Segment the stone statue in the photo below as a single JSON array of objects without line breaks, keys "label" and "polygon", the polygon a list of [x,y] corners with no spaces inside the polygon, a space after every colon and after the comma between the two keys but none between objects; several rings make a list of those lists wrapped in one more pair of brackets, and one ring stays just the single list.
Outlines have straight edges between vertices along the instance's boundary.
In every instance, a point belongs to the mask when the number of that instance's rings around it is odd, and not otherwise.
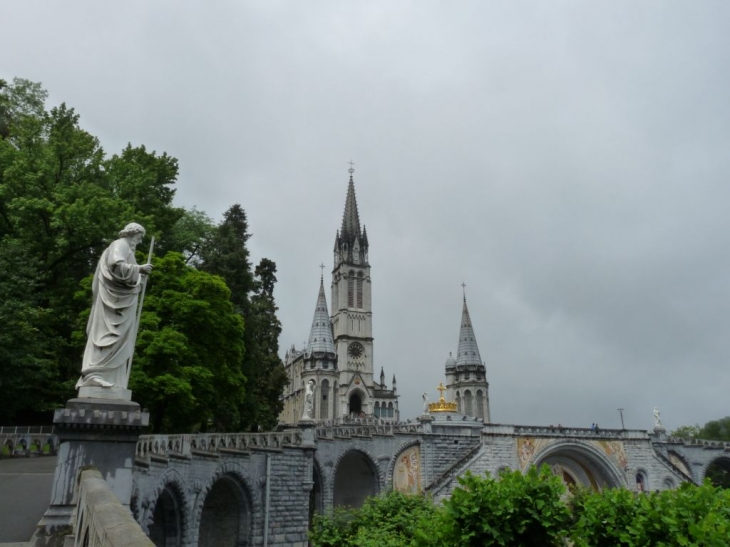
[{"label": "stone statue", "polygon": [[314,380],[310,379],[306,386],[305,397],[304,409],[302,417],[302,420],[311,420],[315,417],[313,416],[314,410],[314,390],[316,385]]},{"label": "stone statue", "polygon": [[424,415],[429,413],[428,400],[428,396],[426,392],[424,392],[422,396],[423,402],[423,413]]},{"label": "stone statue", "polygon": [[657,407],[654,407],[653,412],[654,417],[655,421],[655,429],[663,429],[663,425],[662,425],[660,417],[660,413]]},{"label": "stone statue", "polygon": [[[87,343],[83,358],[81,376],[76,385],[80,396],[116,398],[128,398],[122,392],[127,393],[129,369],[133,355],[137,331],[137,309],[139,294],[142,289],[144,277],[152,271],[152,264],[138,265],[134,255],[136,246],[140,243],[146,232],[140,224],[130,223],[119,233],[119,237],[103,253],[98,263],[92,285],[93,297],[91,311],[87,325]],[[94,388],[91,395],[86,388]]]}]

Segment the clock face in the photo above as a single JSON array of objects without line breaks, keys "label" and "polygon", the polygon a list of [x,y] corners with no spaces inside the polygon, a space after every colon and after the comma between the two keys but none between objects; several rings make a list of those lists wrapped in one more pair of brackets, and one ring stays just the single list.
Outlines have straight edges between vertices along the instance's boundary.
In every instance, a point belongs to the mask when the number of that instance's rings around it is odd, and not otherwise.
[{"label": "clock face", "polygon": [[362,345],[358,341],[350,344],[348,348],[348,355],[354,359],[358,359],[362,357],[364,353],[364,349]]}]

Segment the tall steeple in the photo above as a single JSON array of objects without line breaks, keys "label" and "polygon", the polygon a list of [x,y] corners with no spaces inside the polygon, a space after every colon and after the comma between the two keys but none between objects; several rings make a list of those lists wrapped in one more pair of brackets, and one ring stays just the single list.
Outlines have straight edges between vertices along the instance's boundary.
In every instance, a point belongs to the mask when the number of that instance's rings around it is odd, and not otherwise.
[{"label": "tall steeple", "polygon": [[323,277],[321,277],[319,292],[308,343],[306,353],[310,355],[313,353],[326,353],[334,355],[335,351],[334,342],[325,293],[323,282]]},{"label": "tall steeple", "polygon": [[[490,423],[489,392],[489,384],[486,377],[486,368],[481,359],[467,304],[464,290],[462,311],[458,345],[456,359],[450,353],[445,365],[445,372],[448,394],[451,400],[456,401],[459,413],[483,419],[485,423]],[[465,289],[463,282],[461,287]]]},{"label": "tall steeple", "polygon": [[456,365],[481,365],[482,363],[471,321],[467,305],[466,299],[464,294],[463,301],[463,305],[458,347],[457,352]]},{"label": "tall steeple", "polygon": [[350,175],[345,205],[341,227],[336,236],[334,249],[335,253],[335,267],[341,263],[345,263],[363,265],[367,264],[368,241],[366,232],[361,228],[353,178],[354,170],[351,166],[349,170]]}]

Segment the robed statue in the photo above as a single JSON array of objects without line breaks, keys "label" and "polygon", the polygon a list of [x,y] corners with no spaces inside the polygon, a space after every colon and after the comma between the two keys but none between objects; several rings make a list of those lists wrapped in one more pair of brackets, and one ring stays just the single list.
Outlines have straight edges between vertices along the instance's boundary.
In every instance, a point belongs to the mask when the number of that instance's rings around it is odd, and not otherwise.
[{"label": "robed statue", "polygon": [[[144,227],[136,223],[130,223],[119,233],[119,237],[103,253],[97,265],[92,284],[93,298],[90,316],[87,325],[87,342],[83,358],[81,376],[76,385],[80,390],[80,396],[116,397],[123,392],[127,393],[127,387],[138,327],[139,317],[138,308],[140,293],[144,294],[145,281],[152,268],[151,264],[138,265],[135,258],[135,249],[145,235]],[[97,388],[91,390],[82,388]]]}]

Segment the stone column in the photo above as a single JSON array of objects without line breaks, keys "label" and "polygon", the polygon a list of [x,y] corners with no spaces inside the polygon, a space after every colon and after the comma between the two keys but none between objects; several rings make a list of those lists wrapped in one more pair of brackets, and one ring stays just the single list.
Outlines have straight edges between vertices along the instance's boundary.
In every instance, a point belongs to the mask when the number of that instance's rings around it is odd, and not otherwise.
[{"label": "stone column", "polygon": [[83,468],[92,467],[97,468],[121,504],[129,507],[132,493],[134,465],[137,441],[142,431],[149,423],[149,414],[140,410],[139,404],[128,400],[91,398],[77,398],[69,400],[64,408],[55,411],[54,422],[60,445],[49,507],[40,522],[31,543],[35,547],[51,547],[63,545],[63,537],[71,532],[73,510],[76,503],[76,486],[79,473]]}]

